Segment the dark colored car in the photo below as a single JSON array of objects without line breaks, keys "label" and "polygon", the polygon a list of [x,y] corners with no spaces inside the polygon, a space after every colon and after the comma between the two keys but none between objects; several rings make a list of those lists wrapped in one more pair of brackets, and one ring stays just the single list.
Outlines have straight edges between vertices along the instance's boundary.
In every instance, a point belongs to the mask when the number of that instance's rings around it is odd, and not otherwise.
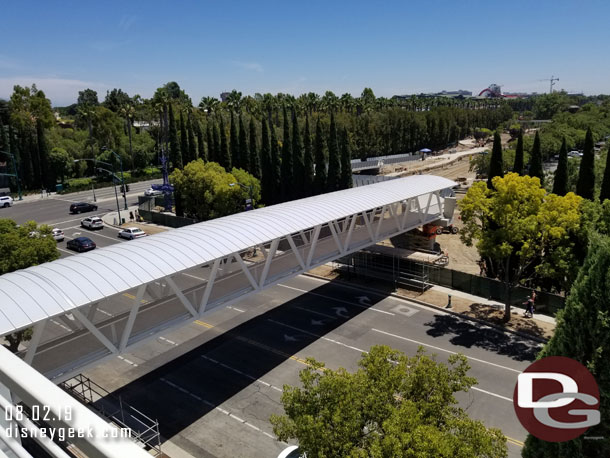
[{"label": "dark colored car", "polygon": [[74,203],[70,205],[70,213],[74,213],[74,214],[78,213],[91,211],[95,211],[98,209],[97,205],[92,204],[87,202],[77,202],[79,203]]},{"label": "dark colored car", "polygon": [[67,242],[67,248],[76,251],[81,252],[88,251],[92,250],[96,248],[96,244],[92,240],[87,237],[79,237],[74,239]]}]

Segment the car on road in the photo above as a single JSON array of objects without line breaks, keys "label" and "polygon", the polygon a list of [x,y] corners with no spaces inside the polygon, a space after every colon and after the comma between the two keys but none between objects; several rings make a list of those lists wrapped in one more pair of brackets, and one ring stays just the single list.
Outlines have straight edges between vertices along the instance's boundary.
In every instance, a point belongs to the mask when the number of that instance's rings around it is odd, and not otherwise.
[{"label": "car on road", "polygon": [[55,240],[55,241],[59,242],[63,241],[65,237],[64,233],[61,229],[57,228],[54,228],[52,231],[52,235]]},{"label": "car on road", "polygon": [[70,240],[66,243],[67,248],[78,252],[90,251],[96,248],[96,244],[90,238],[86,237],[80,237]]},{"label": "car on road", "polygon": [[86,202],[78,202],[70,205],[70,213],[77,214],[82,212],[97,211],[98,208],[97,205]]},{"label": "car on road", "polygon": [[104,225],[102,219],[96,216],[91,216],[93,217],[88,217],[81,220],[81,226],[85,228],[92,229],[103,229]]},{"label": "car on road", "polygon": [[136,227],[130,227],[122,230],[118,233],[118,237],[120,237],[126,239],[131,240],[149,235],[141,229]]},{"label": "car on road", "polygon": [[5,208],[13,206],[13,198],[10,196],[1,196],[0,199],[0,207],[4,207]]},{"label": "car on road", "polygon": [[163,193],[162,191],[154,189],[151,187],[144,192],[144,195],[149,197],[151,196],[155,196],[162,195]]}]

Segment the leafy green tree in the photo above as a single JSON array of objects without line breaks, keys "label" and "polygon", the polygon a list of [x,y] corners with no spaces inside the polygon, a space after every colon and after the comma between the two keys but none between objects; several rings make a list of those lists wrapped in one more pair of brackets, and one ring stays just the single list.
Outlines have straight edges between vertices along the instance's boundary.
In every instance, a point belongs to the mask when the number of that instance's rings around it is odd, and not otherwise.
[{"label": "leafy green tree", "polygon": [[582,159],[581,157],[579,175],[576,190],[577,194],[586,199],[593,200],[595,187],[595,165],[594,144],[592,132],[590,128],[588,128],[586,133]]},{"label": "leafy green tree", "polygon": [[281,188],[281,170],[280,147],[276,135],[274,126],[270,124],[270,130],[271,156],[270,181],[272,185],[271,198],[271,203],[278,203],[282,201]]},{"label": "leafy green tree", "polygon": [[65,149],[56,147],[51,150],[48,157],[50,169],[53,178],[55,181],[58,177],[60,181],[63,184],[66,175],[70,169],[72,163],[72,159]]},{"label": "leafy green tree", "polygon": [[307,114],[305,124],[305,128],[303,136],[304,166],[303,170],[304,182],[304,197],[312,195],[314,187],[314,158],[311,140],[311,136],[309,122],[309,117]]},{"label": "leafy green tree", "polygon": [[562,196],[566,195],[568,191],[568,164],[567,149],[566,140],[564,136],[561,148],[559,154],[559,160],[557,168],[555,172],[553,186],[553,193]]},{"label": "leafy green tree", "polygon": [[180,169],[183,167],[182,156],[177,130],[172,104],[169,104],[169,132],[170,160],[171,167],[174,169],[176,168]]},{"label": "leafy green tree", "polygon": [[451,355],[447,364],[439,363],[425,354],[421,346],[415,356],[411,357],[385,346],[374,346],[359,362],[359,369],[352,374],[344,369],[332,370],[312,358],[308,359],[308,366],[299,373],[302,388],[285,385],[281,400],[287,415],[281,416],[273,415],[270,419],[279,440],[297,439],[301,453],[318,457],[445,457],[466,458],[507,457],[506,439],[499,429],[488,429],[479,421],[470,419],[464,410],[458,406],[455,393],[468,391],[478,382],[467,374],[469,367],[467,360],[463,355]]},{"label": "leafy green tree", "polygon": [[[117,113],[126,105],[127,105],[132,101],[128,94],[124,92],[120,89],[115,88],[111,91],[107,91],[107,93],[103,105],[110,110]],[[97,100],[97,93],[96,98]]]},{"label": "leafy green tree", "polygon": [[37,149],[38,170],[41,187],[52,191],[56,182],[54,177],[49,172],[49,154],[47,142],[45,136],[45,129],[41,120],[37,120],[36,124],[37,142],[38,151]]},{"label": "leafy green tree", "polygon": [[341,160],[341,170],[340,185],[340,189],[347,189],[353,186],[352,180],[351,157],[351,149],[349,143],[349,138],[348,133],[345,127],[342,132]]},{"label": "leafy green tree", "polygon": [[604,202],[604,200],[610,199],[610,152],[606,152],[606,161],[604,173],[600,192],[600,196],[599,198],[600,202]]},{"label": "leafy green tree", "polygon": [[7,130],[2,122],[0,120],[0,151],[10,152],[9,151],[10,147],[9,145],[8,134]]},{"label": "leafy green tree", "polygon": [[515,159],[514,163],[513,172],[523,176],[524,162],[524,155],[523,136],[523,132],[520,128],[517,139],[517,143],[515,153]]},{"label": "leafy green tree", "polygon": [[315,170],[314,185],[314,194],[321,194],[325,192],[327,188],[327,164],[326,143],[324,140],[320,118],[318,118],[316,125],[316,133],[314,143]]},{"label": "leafy green tree", "polygon": [[261,182],[245,170],[236,168],[233,168],[231,172],[237,182],[246,187],[237,186],[241,190],[240,197],[240,210],[244,210],[245,206],[245,201],[251,198],[253,207],[258,205],[261,200]]},{"label": "leafy green tree", "polygon": [[292,149],[294,190],[293,195],[297,198],[305,197],[305,183],[304,168],[303,145],[298,122],[296,111],[293,106],[292,113]]},{"label": "leafy green tree", "polygon": [[492,152],[490,162],[490,167],[488,175],[488,179],[487,183],[489,188],[493,187],[492,181],[494,177],[498,176],[503,177],[504,175],[502,154],[502,150],[500,133],[497,130],[494,134],[494,139]]},{"label": "leafy green tree", "polygon": [[182,154],[182,158],[183,164],[187,164],[192,160],[190,157],[189,151],[188,135],[184,120],[182,109],[180,112],[180,149]]},{"label": "leafy green tree", "polygon": [[328,157],[328,174],[326,188],[327,192],[331,192],[339,189],[341,174],[341,168],[338,145],[337,130],[335,121],[334,112],[331,112],[330,128],[329,132],[328,149],[329,152]]},{"label": "leafy green tree", "polygon": [[[45,225],[37,225],[33,220],[19,226],[13,221],[9,219],[0,219],[0,275],[58,259],[60,254],[56,243],[51,234],[52,227]],[[30,339],[33,331],[29,328],[5,336],[10,351],[17,352],[20,342]]]},{"label": "leafy green tree", "polygon": [[220,165],[226,169],[224,170],[230,170],[232,167],[232,158],[229,149],[227,134],[222,116],[220,116]]},{"label": "leafy green tree", "polygon": [[265,204],[269,205],[273,202],[274,196],[273,197],[274,187],[272,170],[271,149],[268,125],[265,116],[262,120],[261,145],[261,151],[262,179],[261,183],[262,191],[262,199]]},{"label": "leafy green tree", "polygon": [[[607,361],[610,350],[610,298],[608,294],[610,288],[610,238],[606,236],[592,235],[589,254],[571,291],[567,298],[565,307],[557,315],[557,325],[553,336],[537,357],[561,356],[573,358],[588,368],[597,381],[601,397],[599,410],[602,418],[601,423],[588,429],[586,435],[564,442],[549,442],[540,440],[530,435],[526,440],[522,455],[526,458],[578,458],[610,456],[610,424],[605,419],[610,409],[610,366]],[[587,436],[601,438],[601,440],[586,440]]]},{"label": "leafy green tree", "polygon": [[531,177],[538,177],[542,186],[544,185],[544,174],[542,164],[542,159],[541,152],[539,131],[536,131],[532,151],[530,162],[528,175]]},{"label": "leafy green tree", "polygon": [[188,137],[188,141],[189,161],[196,160],[198,156],[197,153],[197,145],[195,140],[195,136],[191,117],[190,113],[187,117],[186,126],[186,130]]},{"label": "leafy green tree", "polygon": [[281,200],[284,201],[292,200],[295,195],[295,187],[293,171],[293,161],[292,146],[290,136],[290,130],[288,117],[286,108],[284,105],[283,112],[283,136],[282,143],[281,166]]},{"label": "leafy green tree", "polygon": [[231,173],[226,172],[224,168],[218,164],[213,162],[204,163],[202,159],[198,159],[186,165],[183,170],[175,170],[171,175],[171,181],[183,200],[185,214],[193,216],[198,220],[203,221],[228,215],[243,210],[244,194],[241,187],[233,185],[242,180],[247,184],[253,184],[256,196],[260,196],[260,185],[256,179],[244,171],[240,171],[240,180]]},{"label": "leafy green tree", "polygon": [[250,157],[249,172],[256,178],[260,180],[262,176],[261,167],[261,160],[258,149],[257,144],[257,137],[256,126],[254,117],[251,117],[249,127],[249,142]]},{"label": "leafy green tree", "polygon": [[245,127],[243,120],[243,115],[240,115],[239,120],[239,148],[240,168],[247,171],[250,171],[250,156],[249,145]]},{"label": "leafy green tree", "polygon": [[[460,232],[462,241],[468,246],[476,245],[478,252],[486,262],[488,274],[503,281],[505,288],[505,321],[509,321],[513,289],[521,283],[528,281],[534,284],[544,278],[551,278],[557,282],[569,277],[576,258],[571,238],[575,237],[581,223],[581,198],[572,193],[562,196],[547,193],[536,178],[527,176],[521,177],[514,173],[510,173],[503,177],[494,177],[492,190],[480,182],[475,182],[459,204],[464,227]],[[545,262],[552,258],[552,263]]]},{"label": "leafy green tree", "polygon": [[231,159],[231,163],[233,167],[242,168],[241,159],[240,153],[241,153],[239,141],[238,137],[237,124],[236,124],[233,111],[231,109],[230,120],[230,143]]}]

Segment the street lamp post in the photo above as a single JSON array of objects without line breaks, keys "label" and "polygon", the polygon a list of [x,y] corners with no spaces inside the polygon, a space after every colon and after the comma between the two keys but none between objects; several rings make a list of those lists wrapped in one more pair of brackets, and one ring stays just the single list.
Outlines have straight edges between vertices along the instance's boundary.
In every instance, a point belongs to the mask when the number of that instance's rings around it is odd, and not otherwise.
[{"label": "street lamp post", "polygon": [[126,197],[126,187],[124,179],[122,161],[122,159],[119,154],[103,146],[102,150],[104,151],[108,151],[114,155],[119,160],[121,175],[122,188],[124,203],[124,209],[128,211],[128,207]]},{"label": "street lamp post", "polygon": [[[105,171],[111,174],[115,192],[115,196],[116,200],[119,225],[122,223],[120,212],[120,207],[118,197],[118,193],[116,187],[116,176],[115,172],[114,165],[106,162],[95,159],[87,158],[77,159],[73,162],[77,162],[81,160],[88,161],[94,161],[94,171],[96,169],[100,171]],[[105,169],[101,167],[97,167],[97,163],[112,167],[112,170]]]},{"label": "street lamp post", "polygon": [[253,210],[254,206],[253,193],[253,185],[245,185],[241,183],[237,182],[233,182],[235,183],[230,183],[229,186],[233,186],[238,185],[244,189],[248,190],[250,203],[250,204]]},{"label": "street lamp post", "polygon": [[15,156],[12,154],[8,152],[2,151],[1,153],[5,154],[11,157],[13,167],[14,171],[14,174],[4,174],[2,175],[10,176],[14,176],[16,180],[18,191],[18,200],[23,200],[21,191],[20,182],[18,171],[16,163]]}]

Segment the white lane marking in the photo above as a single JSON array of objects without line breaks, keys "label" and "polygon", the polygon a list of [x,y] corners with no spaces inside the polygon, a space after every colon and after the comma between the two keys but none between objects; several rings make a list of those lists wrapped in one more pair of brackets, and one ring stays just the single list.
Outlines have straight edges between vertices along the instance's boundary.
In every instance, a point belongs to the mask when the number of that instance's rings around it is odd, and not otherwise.
[{"label": "white lane marking", "polygon": [[337,316],[333,316],[319,312],[315,311],[302,307],[298,306],[294,306],[294,308],[305,311],[311,313],[328,318],[334,320],[338,319],[337,318]]},{"label": "white lane marking", "polygon": [[107,312],[107,311],[100,308],[97,308],[97,311],[110,317],[111,317],[115,316],[111,313]]},{"label": "white lane marking", "polygon": [[53,227],[57,227],[61,225],[77,221],[79,221],[83,218],[76,218],[78,219],[74,219],[61,222],[53,223],[47,223],[48,225]]},{"label": "white lane marking", "polygon": [[65,249],[58,247],[57,248],[58,250],[68,254],[69,255],[73,255],[76,254],[72,252],[66,249]]},{"label": "white lane marking", "polygon": [[245,310],[240,309],[232,306],[227,306],[228,309],[231,309],[241,313],[245,313]]},{"label": "white lane marking", "polygon": [[[82,229],[84,232],[80,235],[87,236],[98,236],[106,238],[115,241],[121,241],[121,239],[107,236],[102,234],[99,231],[101,230],[92,230],[84,228],[80,226],[71,226],[73,227],[65,228],[64,231],[70,229]],[[108,226],[104,226],[107,228],[111,228],[112,227]],[[116,228],[112,228],[113,229],[117,230],[118,231]],[[67,236],[66,236],[66,238],[71,238]]]},{"label": "white lane marking", "polygon": [[[268,321],[305,333],[318,337],[322,339],[341,346],[358,351],[361,353],[368,353],[368,351],[360,349],[332,339],[314,334],[309,332],[274,320],[268,319]],[[485,394],[493,396],[506,401],[513,402],[513,400],[504,396],[476,387],[472,387],[473,390],[481,392]],[[495,366],[520,373],[522,371],[516,371],[513,369],[502,366],[475,358],[471,358],[467,356],[467,358],[477,361]],[[457,353],[422,343],[420,344],[425,346],[455,354]],[[372,330],[375,331],[384,333],[385,332],[374,329]],[[394,337],[402,338],[399,335]],[[393,336],[393,334],[385,333]],[[411,340],[404,338],[402,339]]]},{"label": "white lane marking", "polygon": [[332,297],[306,290],[290,286],[283,284],[278,284],[278,286],[294,290],[300,292],[326,298],[332,300],[336,302],[348,304],[351,306],[355,306],[366,309],[393,316],[396,314],[378,309],[374,307],[367,307],[354,302],[348,301],[341,299]]},{"label": "white lane marking", "polygon": [[[433,349],[451,354],[458,354],[457,352],[445,349],[428,344],[408,338],[394,334],[384,331],[373,328],[372,331],[376,332],[399,339],[411,342],[420,345],[428,347]],[[499,368],[518,373],[521,373],[522,371],[511,368],[487,361],[466,355],[465,355],[468,359]]]},{"label": "white lane marking", "polygon": [[272,319],[267,319],[267,321],[298,331],[302,333],[307,334],[338,345],[363,353],[367,353],[367,351],[338,341],[330,338],[326,337],[304,330],[300,328],[289,325]]},{"label": "white lane marking", "polygon": [[168,343],[169,344],[174,346],[178,346],[178,344],[173,341],[166,338],[162,336],[159,336],[158,339]]},{"label": "white lane marking", "polygon": [[183,273],[183,275],[202,281],[206,281],[207,283],[207,279],[202,278],[191,274],[185,273]]},{"label": "white lane marking", "polygon": [[63,324],[53,319],[49,320],[54,324],[60,327],[64,330],[67,331],[72,332],[72,329],[71,329]]},{"label": "white lane marking", "polygon": [[204,359],[211,362],[221,366],[222,367],[245,377],[249,379],[262,384],[266,386],[279,392],[282,392],[283,390],[265,381],[264,381],[242,371],[220,362],[216,360],[205,355],[199,355]]},{"label": "white lane marking", "polygon": [[207,405],[212,408],[245,425],[256,431],[260,432],[271,439],[276,440],[274,436],[268,433],[263,431],[258,427],[239,417],[227,410],[222,408],[203,398],[166,379],[162,377],[160,380],[168,385],[185,394]]},{"label": "white lane marking", "polygon": [[138,367],[138,364],[128,359],[124,358],[124,357],[119,355],[118,358],[122,360],[128,364],[129,364],[135,367]]}]

